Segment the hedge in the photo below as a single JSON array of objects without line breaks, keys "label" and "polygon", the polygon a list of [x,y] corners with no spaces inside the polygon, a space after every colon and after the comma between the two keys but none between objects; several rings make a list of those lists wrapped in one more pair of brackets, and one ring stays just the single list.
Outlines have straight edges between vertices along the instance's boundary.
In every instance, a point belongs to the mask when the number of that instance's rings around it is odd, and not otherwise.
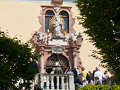
[{"label": "hedge", "polygon": [[77,90],[120,90],[120,85],[115,85],[111,86],[105,85],[87,85],[82,88],[83,89],[78,88]]}]

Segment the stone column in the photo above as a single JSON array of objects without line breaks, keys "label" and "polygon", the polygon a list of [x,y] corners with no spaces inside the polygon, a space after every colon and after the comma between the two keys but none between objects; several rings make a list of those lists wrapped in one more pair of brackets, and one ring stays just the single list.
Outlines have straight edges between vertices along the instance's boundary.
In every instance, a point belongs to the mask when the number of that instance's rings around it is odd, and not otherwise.
[{"label": "stone column", "polygon": [[40,62],[40,73],[44,73],[44,53],[40,53],[41,55],[40,60],[39,64]]},{"label": "stone column", "polygon": [[57,77],[57,90],[59,90],[59,74]]},{"label": "stone column", "polygon": [[70,90],[75,90],[74,81],[74,76],[75,75],[71,74],[69,76],[69,86]]},{"label": "stone column", "polygon": [[73,53],[74,63],[74,67],[77,67],[77,53]]},{"label": "stone column", "polygon": [[54,77],[55,76],[51,75],[51,89],[54,89]]},{"label": "stone column", "polygon": [[74,48],[73,51],[73,57],[74,63],[74,67],[77,67],[77,48]]},{"label": "stone column", "polygon": [[61,77],[62,82],[61,85],[62,89],[64,90],[65,88],[64,78],[66,77],[62,76]]},{"label": "stone column", "polygon": [[47,90],[49,90],[49,76],[47,75],[46,77],[47,81],[46,82]]},{"label": "stone column", "polygon": [[42,74],[40,74],[40,86],[42,89],[44,85],[43,78],[44,75]]}]

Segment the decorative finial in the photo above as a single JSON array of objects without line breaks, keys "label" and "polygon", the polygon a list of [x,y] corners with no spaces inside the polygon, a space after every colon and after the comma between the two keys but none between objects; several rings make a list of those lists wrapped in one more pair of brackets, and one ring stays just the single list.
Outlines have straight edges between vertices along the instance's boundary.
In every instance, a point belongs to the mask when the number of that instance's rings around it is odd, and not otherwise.
[{"label": "decorative finial", "polygon": [[58,6],[63,4],[63,0],[52,0],[51,2],[54,6]]}]

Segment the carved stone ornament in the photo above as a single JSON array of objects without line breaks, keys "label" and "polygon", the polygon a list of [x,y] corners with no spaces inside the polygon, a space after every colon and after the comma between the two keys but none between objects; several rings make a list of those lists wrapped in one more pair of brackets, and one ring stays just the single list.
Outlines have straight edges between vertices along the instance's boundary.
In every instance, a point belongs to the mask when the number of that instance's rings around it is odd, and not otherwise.
[{"label": "carved stone ornament", "polygon": [[64,47],[60,46],[53,46],[52,49],[52,53],[60,54],[64,52],[65,48],[64,50]]},{"label": "carved stone ornament", "polygon": [[46,9],[46,6],[45,8],[44,6],[42,10]]},{"label": "carved stone ornament", "polygon": [[77,57],[77,53],[74,53],[73,56],[75,59]]},{"label": "carved stone ornament", "polygon": [[54,7],[54,9],[57,13],[60,9],[60,7]]},{"label": "carved stone ornament", "polygon": [[63,1],[64,0],[52,0],[51,3],[56,6],[62,5]]}]

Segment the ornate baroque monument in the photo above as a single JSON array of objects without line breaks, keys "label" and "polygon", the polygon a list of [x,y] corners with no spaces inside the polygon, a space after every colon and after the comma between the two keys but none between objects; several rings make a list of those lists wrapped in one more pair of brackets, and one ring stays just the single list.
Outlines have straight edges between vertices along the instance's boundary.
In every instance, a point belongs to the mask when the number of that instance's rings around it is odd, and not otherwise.
[{"label": "ornate baroque monument", "polygon": [[52,68],[56,66],[56,63],[59,63],[63,71],[65,71],[68,67],[72,68],[77,67],[81,68],[82,67],[82,63],[80,58],[79,55],[80,51],[79,50],[81,46],[82,41],[83,39],[80,33],[77,35],[75,30],[73,28],[74,22],[75,22],[73,17],[72,19],[72,16],[71,7],[67,7],[61,6],[63,2],[63,0],[52,0],[52,5],[50,6],[41,6],[42,9],[41,14],[39,17],[39,21],[41,25],[41,28],[33,35],[32,40],[34,45],[36,49],[36,51],[38,51],[41,56],[38,61],[39,67],[39,69],[40,73],[44,73],[46,72],[50,73],[52,69]]}]

